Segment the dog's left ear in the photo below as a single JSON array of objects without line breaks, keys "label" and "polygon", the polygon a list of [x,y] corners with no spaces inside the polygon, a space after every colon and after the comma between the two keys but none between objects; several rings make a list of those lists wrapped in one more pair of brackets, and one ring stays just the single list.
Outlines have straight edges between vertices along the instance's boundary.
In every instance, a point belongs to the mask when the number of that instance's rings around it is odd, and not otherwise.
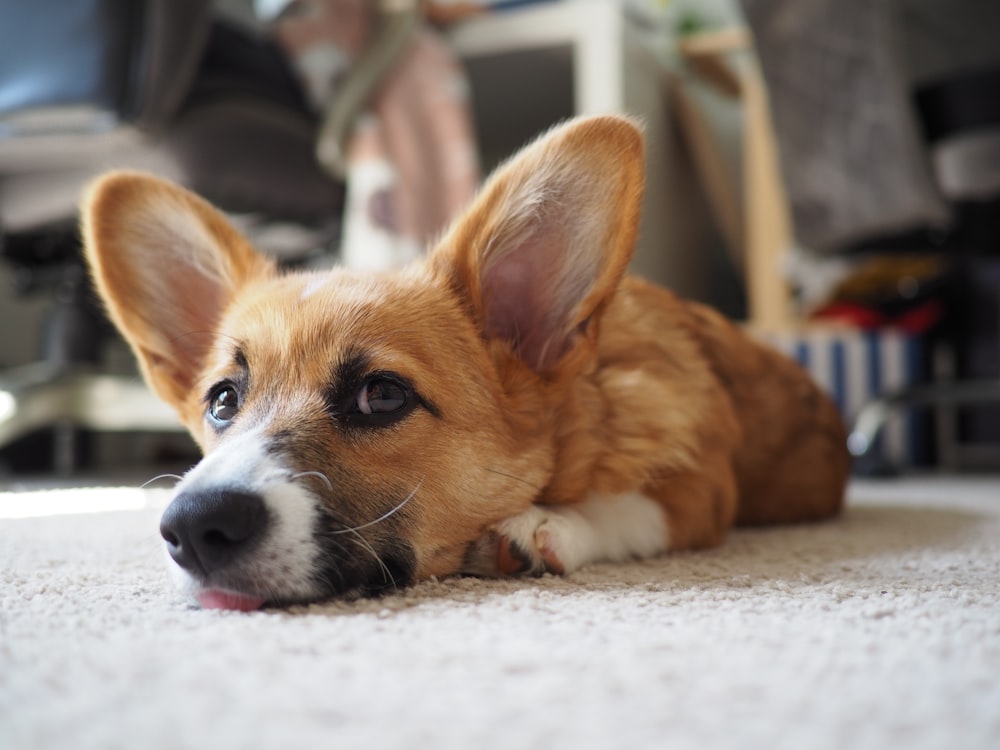
[{"label": "dog's left ear", "polygon": [[179,410],[189,401],[195,381],[212,349],[216,326],[237,290],[253,280],[272,274],[272,263],[257,253],[217,210],[190,192],[152,176],[133,172],[112,172],[92,183],[85,196],[82,211],[85,254],[94,280],[110,316],[135,353],[146,380],[162,398]]},{"label": "dog's left ear", "polygon": [[432,256],[431,263],[466,300],[486,338],[506,340],[527,365],[539,373],[552,372],[577,342],[588,334],[625,273],[635,242],[643,189],[643,141],[640,129],[625,117],[607,116],[577,119],[553,130],[517,154],[488,181],[468,211],[457,221]]}]

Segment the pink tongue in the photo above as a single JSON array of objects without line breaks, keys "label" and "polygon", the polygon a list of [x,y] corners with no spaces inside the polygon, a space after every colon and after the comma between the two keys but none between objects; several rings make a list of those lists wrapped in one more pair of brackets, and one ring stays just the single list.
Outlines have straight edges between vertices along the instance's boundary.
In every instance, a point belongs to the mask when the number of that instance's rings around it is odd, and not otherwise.
[{"label": "pink tongue", "polygon": [[203,609],[225,609],[243,611],[253,611],[259,609],[264,603],[264,599],[217,589],[206,589],[195,596]]}]

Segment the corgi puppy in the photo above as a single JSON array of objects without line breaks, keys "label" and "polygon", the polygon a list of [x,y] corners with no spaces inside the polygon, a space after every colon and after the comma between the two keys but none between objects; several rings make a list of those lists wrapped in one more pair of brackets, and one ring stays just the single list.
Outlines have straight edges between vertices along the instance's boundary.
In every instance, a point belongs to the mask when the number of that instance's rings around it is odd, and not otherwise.
[{"label": "corgi puppy", "polygon": [[173,185],[139,173],[113,172],[91,185],[82,207],[86,257],[107,311],[133,349],[148,385],[174,408],[206,455],[178,484],[160,525],[175,577],[203,607],[247,609],[379,593],[434,576],[567,573],[594,561],[615,561],[719,545],[732,525],[822,520],[840,510],[850,464],[839,412],[795,363],[752,339],[717,313],[625,273],[636,237],[643,187],[643,137],[634,123],[620,116],[577,119],[550,131],[500,168],[426,258],[399,271],[363,275],[344,270],[285,273],[256,251],[208,203]]}]

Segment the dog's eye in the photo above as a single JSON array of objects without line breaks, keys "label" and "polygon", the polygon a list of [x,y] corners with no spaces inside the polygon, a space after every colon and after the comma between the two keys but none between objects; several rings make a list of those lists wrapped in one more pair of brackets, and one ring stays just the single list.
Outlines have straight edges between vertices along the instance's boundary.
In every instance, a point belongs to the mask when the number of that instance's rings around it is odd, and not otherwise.
[{"label": "dog's eye", "polygon": [[397,412],[407,406],[408,396],[406,388],[396,381],[383,378],[376,378],[366,382],[357,394],[356,405],[357,412],[364,415],[385,414]]},{"label": "dog's eye", "polygon": [[378,371],[347,379],[341,388],[333,388],[325,395],[328,414],[346,431],[388,428],[404,420],[418,407],[423,407],[433,414],[438,413],[435,407],[424,400],[406,378],[390,372]]},{"label": "dog's eye", "polygon": [[239,407],[239,397],[235,388],[230,385],[220,385],[215,389],[210,398],[209,412],[212,418],[218,422],[225,423],[229,422],[235,417]]}]

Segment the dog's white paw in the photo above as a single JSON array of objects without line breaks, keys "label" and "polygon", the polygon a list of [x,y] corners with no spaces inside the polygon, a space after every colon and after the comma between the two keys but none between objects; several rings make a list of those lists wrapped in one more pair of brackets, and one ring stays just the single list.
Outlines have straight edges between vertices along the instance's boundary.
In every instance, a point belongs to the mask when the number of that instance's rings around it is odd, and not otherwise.
[{"label": "dog's white paw", "polygon": [[493,526],[471,545],[467,554],[463,572],[474,575],[493,577],[507,577],[523,575],[541,576],[545,573],[562,574],[568,572],[564,552],[571,530],[569,520],[553,510],[536,505],[517,515]]},{"label": "dog's white paw", "polygon": [[475,575],[498,577],[519,575],[566,574],[596,561],[622,561],[634,558],[646,558],[664,551],[669,544],[666,517],[661,506],[639,492],[609,496],[591,495],[579,503],[556,505],[533,505],[523,512],[491,527],[468,549],[463,572]]}]

